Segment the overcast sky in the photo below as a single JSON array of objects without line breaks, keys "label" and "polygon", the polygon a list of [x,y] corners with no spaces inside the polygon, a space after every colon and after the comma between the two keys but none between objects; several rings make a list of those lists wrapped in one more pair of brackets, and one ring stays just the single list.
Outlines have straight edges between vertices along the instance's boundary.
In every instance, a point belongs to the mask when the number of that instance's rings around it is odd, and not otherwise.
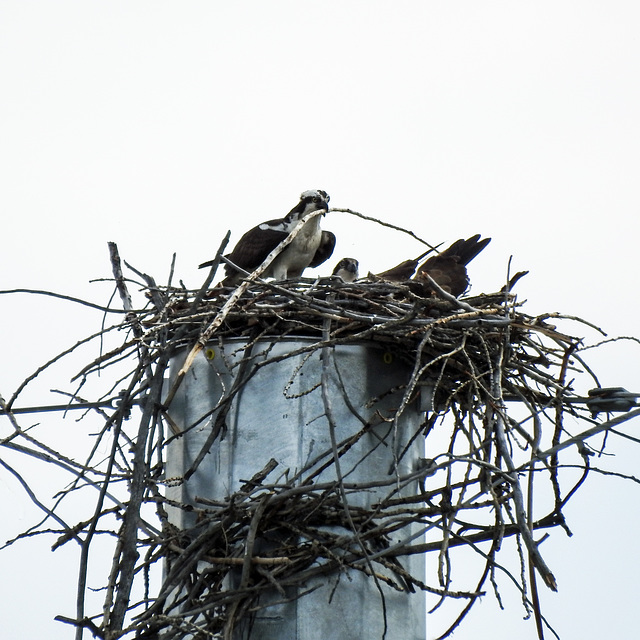
[{"label": "overcast sky", "polygon": [[[640,6],[634,1],[376,1],[269,2],[1,0],[0,7],[0,206],[2,211],[0,289],[23,287],[53,290],[105,304],[111,292],[110,284],[89,281],[111,276],[106,241],[117,241],[122,257],[164,282],[175,251],[177,277],[196,288],[205,277],[196,265],[212,257],[228,228],[234,243],[251,225],[287,213],[304,189],[328,190],[332,206],[348,208],[406,227],[433,244],[480,232],[494,240],[472,266],[473,292],[494,291],[503,285],[510,255],[513,269],[531,271],[517,289],[528,313],[560,312],[585,318],[612,335],[640,336],[637,229],[640,156]],[[640,557],[634,543],[640,487],[612,478],[594,478],[567,510],[573,539],[556,530],[542,548],[559,582],[558,594],[543,593],[543,611],[562,638],[635,638],[640,622],[637,581]],[[6,638],[71,638],[70,629],[52,621],[55,614],[73,615],[76,562],[71,552],[47,553],[51,541],[23,544],[0,554],[0,617]],[[0,393],[5,397],[42,362],[100,327],[101,315],[51,299],[0,295]],[[335,257],[358,257],[364,271],[385,269],[422,251],[416,240],[334,212],[323,225],[339,235]],[[504,588],[509,611],[501,614],[489,593],[455,637],[459,640],[536,636],[533,623],[523,621],[516,594]],[[628,341],[594,352],[590,361],[604,385],[620,385],[639,392],[638,345]],[[33,514],[16,483],[0,472],[0,541],[28,525]],[[640,475],[633,445],[614,441],[609,468]],[[43,380],[25,394],[24,404],[56,402],[46,392],[54,384]],[[85,427],[48,417],[50,428],[65,434]],[[564,327],[593,340],[595,334],[576,324]],[[427,637],[435,638],[444,623],[433,620]],[[638,420],[625,426],[634,435]]]}]

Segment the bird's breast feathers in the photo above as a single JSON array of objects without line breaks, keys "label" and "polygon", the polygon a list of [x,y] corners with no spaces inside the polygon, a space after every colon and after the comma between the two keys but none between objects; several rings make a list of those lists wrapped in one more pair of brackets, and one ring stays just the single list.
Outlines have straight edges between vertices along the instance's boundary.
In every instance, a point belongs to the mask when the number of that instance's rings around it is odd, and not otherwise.
[{"label": "bird's breast feathers", "polygon": [[305,224],[304,224],[290,244],[274,261],[273,266],[273,274],[276,279],[287,277],[299,277],[304,269],[310,264],[321,241],[321,231],[319,225],[320,216],[317,216]]}]

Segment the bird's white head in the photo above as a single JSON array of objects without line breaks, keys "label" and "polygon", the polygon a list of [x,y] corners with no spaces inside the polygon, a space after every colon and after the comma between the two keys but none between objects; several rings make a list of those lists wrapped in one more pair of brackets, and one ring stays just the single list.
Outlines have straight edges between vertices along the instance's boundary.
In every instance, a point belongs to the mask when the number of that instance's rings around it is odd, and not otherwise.
[{"label": "bird's white head", "polygon": [[321,209],[328,211],[328,205],[330,197],[324,190],[307,190],[302,193],[300,197],[300,202],[298,205],[298,209],[303,215]]},{"label": "bird's white head", "polygon": [[328,203],[331,197],[325,191],[321,190],[307,190],[302,193],[299,200],[312,200],[318,202],[323,202]]},{"label": "bird's white head", "polygon": [[347,283],[354,282],[358,277],[359,262],[355,258],[342,258],[336,265],[333,271],[332,275],[338,277]]},{"label": "bird's white head", "polygon": [[307,215],[315,211],[321,210],[328,212],[328,203],[330,199],[329,195],[325,191],[319,190],[309,190],[302,193],[298,204],[289,212],[285,218],[285,222],[289,224],[303,218]]}]

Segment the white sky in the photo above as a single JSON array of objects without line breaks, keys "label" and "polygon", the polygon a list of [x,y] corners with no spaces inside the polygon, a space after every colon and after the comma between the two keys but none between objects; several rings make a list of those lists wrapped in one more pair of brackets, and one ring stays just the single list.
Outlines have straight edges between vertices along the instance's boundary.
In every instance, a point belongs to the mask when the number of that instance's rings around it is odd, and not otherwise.
[{"label": "white sky", "polygon": [[[196,265],[212,256],[228,228],[234,242],[251,225],[287,213],[304,189],[328,190],[332,206],[350,208],[411,229],[434,244],[479,232],[494,239],[470,269],[475,292],[497,290],[503,283],[510,254],[514,269],[531,271],[517,288],[528,313],[560,311],[588,319],[612,335],[638,335],[637,227],[640,156],[640,5],[629,1],[447,2],[422,1],[220,2],[3,0],[0,4],[0,206],[2,211],[0,289],[27,287],[53,290],[106,304],[111,286],[89,280],[111,276],[106,241],[117,241],[122,257],[163,282],[175,251],[178,277],[194,288],[205,278]],[[559,581],[559,594],[542,593],[545,613],[562,638],[636,638],[640,615],[636,602],[640,555],[633,545],[639,488],[612,478],[597,478],[567,508],[573,539],[556,530],[542,548]],[[73,616],[76,569],[71,553],[47,553],[49,541],[0,553],[0,613],[4,638],[70,638],[70,629],[52,621],[57,612]],[[0,296],[0,392],[6,398],[26,375],[63,348],[100,328],[100,314],[51,300]],[[382,270],[422,251],[418,242],[336,212],[323,225],[340,235],[335,257],[355,256],[364,270]],[[536,636],[533,622],[523,622],[515,593],[502,592],[513,611],[500,614],[490,593],[454,637],[459,640]],[[604,385],[621,385],[639,392],[638,346],[628,343],[594,353],[590,362]],[[0,472],[0,496],[10,515],[0,516],[0,541],[15,533],[31,514],[17,485]],[[621,442],[609,467],[639,475],[632,444]],[[40,403],[48,387],[45,383],[25,395],[25,402]],[[85,427],[55,422],[61,431]],[[442,629],[433,621],[428,638]],[[638,421],[625,428],[635,434]]]}]

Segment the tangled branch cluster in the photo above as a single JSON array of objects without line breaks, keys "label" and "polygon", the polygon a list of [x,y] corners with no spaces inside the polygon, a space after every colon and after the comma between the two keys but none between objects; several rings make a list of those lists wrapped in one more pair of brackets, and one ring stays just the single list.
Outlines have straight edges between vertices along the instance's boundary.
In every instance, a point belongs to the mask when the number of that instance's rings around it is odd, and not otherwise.
[{"label": "tangled branch cluster", "polygon": [[[64,468],[74,479],[52,507],[40,504],[47,517],[24,536],[43,531],[58,533],[56,547],[74,541],[80,546],[81,564],[76,618],[64,620],[101,638],[156,637],[232,638],[265,604],[265,594],[283,603],[304,596],[313,578],[334,576],[347,569],[359,572],[379,586],[399,591],[424,591],[465,603],[443,638],[455,628],[491,582],[497,589],[496,574],[502,541],[515,536],[523,567],[529,562],[532,571],[513,577],[542,625],[535,595],[536,574],[552,590],[556,580],[539,551],[535,531],[565,525],[562,510],[590,471],[587,437],[606,430],[616,421],[598,422],[570,385],[577,372],[590,372],[581,355],[582,341],[557,330],[562,318],[528,316],[508,291],[466,299],[420,298],[404,286],[368,280],[347,284],[331,279],[273,284],[255,280],[240,290],[208,289],[213,273],[200,291],[158,286],[152,278],[140,274],[148,302],[142,310],[133,306],[115,247],[111,246],[115,277],[127,318],[90,338],[102,339],[114,329],[126,328],[126,339],[85,366],[76,377],[83,384],[100,372],[115,371],[108,391],[92,403],[75,393],[69,407],[81,406],[99,416],[103,423],[83,464],[42,443],[21,427],[14,405],[23,387],[2,406],[14,429],[0,444]],[[225,438],[229,407],[255,370],[300,355],[322,354],[322,374],[317,381],[332,439],[330,448],[293,473],[272,459],[229,495],[183,503],[165,485],[181,485],[196,470],[210,448]],[[215,401],[206,427],[211,429],[200,455],[182,477],[167,477],[166,468],[170,447],[195,425],[179,425],[170,406],[197,355],[239,338],[245,349],[274,338],[304,337],[304,346],[287,355],[242,358],[234,366],[236,382]],[[369,413],[349,437],[337,439],[328,388],[330,356],[338,346],[366,343],[389,352],[406,363],[407,377],[395,392],[392,411]],[[381,442],[391,442],[401,417],[421,396],[422,414],[409,443],[425,443],[428,454],[417,466],[402,468],[403,450],[398,455],[395,470],[365,484],[348,482],[340,466],[373,431]],[[87,565],[98,534],[114,537],[113,560],[100,613],[86,611]],[[474,587],[456,592],[450,587],[457,568],[455,551],[460,547],[474,550],[484,559]],[[60,504],[79,489],[95,490],[94,511],[76,525],[65,522]],[[582,476],[568,488],[563,485],[561,456],[577,443],[582,459]],[[426,577],[410,573],[405,559],[429,552],[438,555],[437,574]],[[172,359],[179,353],[189,352],[168,390],[165,382]],[[568,434],[581,422],[590,427],[576,438]],[[161,564],[166,569],[151,586],[150,577]],[[398,530],[416,533],[396,543]],[[330,468],[336,480],[320,478]],[[363,503],[357,498],[364,493],[375,497]],[[172,511],[189,517],[171,518]]]}]

